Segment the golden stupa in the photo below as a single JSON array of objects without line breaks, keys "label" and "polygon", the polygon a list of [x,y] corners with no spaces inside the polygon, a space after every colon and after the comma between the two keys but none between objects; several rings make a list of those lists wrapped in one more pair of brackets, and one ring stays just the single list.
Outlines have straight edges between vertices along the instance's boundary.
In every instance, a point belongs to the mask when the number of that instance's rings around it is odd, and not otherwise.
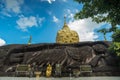
[{"label": "golden stupa", "polygon": [[65,18],[64,23],[64,25],[62,29],[57,32],[56,43],[75,43],[79,42],[79,37],[76,31],[70,30],[70,29],[66,23],[66,18],[64,17]]}]

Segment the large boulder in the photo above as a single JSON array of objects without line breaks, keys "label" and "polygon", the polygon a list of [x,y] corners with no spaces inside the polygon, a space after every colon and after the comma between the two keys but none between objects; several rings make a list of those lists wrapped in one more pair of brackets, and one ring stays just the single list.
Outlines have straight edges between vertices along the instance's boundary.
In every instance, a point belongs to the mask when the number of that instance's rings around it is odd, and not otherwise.
[{"label": "large boulder", "polygon": [[[94,71],[93,73],[97,71],[101,71],[103,72],[102,68],[103,69],[104,67],[105,71],[111,72],[112,70],[115,71],[114,68],[115,68],[118,67],[120,61],[117,57],[116,55],[112,54],[108,51],[108,47],[110,46],[111,42],[103,41],[99,41],[95,42],[83,42],[72,44],[60,44],[56,43],[42,44],[34,44],[28,45],[26,44],[8,45],[0,47],[0,72],[5,72],[9,68],[18,64],[31,64],[36,63],[37,66],[46,69],[47,64],[51,64],[53,68],[53,70],[55,69],[55,65],[58,63],[62,65],[62,69],[65,74],[66,71],[66,74],[69,67],[73,68],[77,68],[78,69],[80,65],[91,65]],[[119,68],[116,69],[118,69],[119,72],[120,70]],[[110,69],[107,69],[108,66]],[[111,69],[112,67],[114,69]]]},{"label": "large boulder", "polygon": [[101,44],[97,44],[93,45],[93,48],[97,55],[98,54],[105,54],[107,51],[107,47],[105,45]]}]

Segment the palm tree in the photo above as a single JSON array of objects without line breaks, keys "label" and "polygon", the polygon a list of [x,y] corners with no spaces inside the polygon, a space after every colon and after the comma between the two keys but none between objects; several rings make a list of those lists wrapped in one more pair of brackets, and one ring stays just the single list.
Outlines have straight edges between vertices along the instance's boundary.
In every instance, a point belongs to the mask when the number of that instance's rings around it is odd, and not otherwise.
[{"label": "palm tree", "polygon": [[106,35],[106,33],[110,32],[107,30],[109,29],[104,28],[97,31],[98,32],[103,33],[104,37],[105,42],[107,40]]}]

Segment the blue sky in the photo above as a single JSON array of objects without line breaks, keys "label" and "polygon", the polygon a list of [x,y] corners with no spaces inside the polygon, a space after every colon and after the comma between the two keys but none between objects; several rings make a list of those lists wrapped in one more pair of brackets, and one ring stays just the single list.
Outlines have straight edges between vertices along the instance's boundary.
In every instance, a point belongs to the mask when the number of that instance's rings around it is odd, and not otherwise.
[{"label": "blue sky", "polygon": [[[92,22],[91,18],[79,20],[74,20],[74,18],[73,18],[75,13],[82,9],[82,4],[77,4],[79,3],[72,1],[74,0],[0,0],[0,45],[9,44],[27,44],[29,39],[30,34],[32,37],[32,42],[33,44],[40,43],[55,43],[57,31],[61,29],[63,27],[64,19],[64,14],[67,18],[67,22],[70,28],[78,32],[80,39],[80,41],[90,41],[103,40],[103,35],[99,33],[96,33],[96,30],[101,28],[104,27],[110,27],[110,25],[105,23],[98,24],[94,22]],[[112,40],[110,38],[111,35],[109,35],[107,36],[108,40]]]}]

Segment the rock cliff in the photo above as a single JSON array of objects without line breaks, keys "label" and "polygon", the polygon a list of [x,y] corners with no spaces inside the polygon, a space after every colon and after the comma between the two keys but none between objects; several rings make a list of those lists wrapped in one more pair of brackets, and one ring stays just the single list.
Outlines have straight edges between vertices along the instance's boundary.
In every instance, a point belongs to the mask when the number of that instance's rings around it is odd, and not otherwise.
[{"label": "rock cliff", "polygon": [[111,53],[108,50],[109,45],[110,47],[111,42],[103,41],[98,41],[94,42],[83,42],[72,44],[61,44],[53,43],[37,44],[33,44],[29,45],[25,44],[18,44],[2,46],[0,48],[0,72],[7,72],[7,69],[9,72],[9,68],[18,64],[29,64],[36,63],[36,64],[41,70],[45,71],[45,69],[48,63],[50,63],[52,66],[54,71],[55,64],[58,63],[62,65],[62,72],[67,72],[69,67],[70,68],[72,69],[76,68],[76,69],[80,67],[80,65],[91,65],[93,73],[93,75],[116,75],[118,76],[120,72],[119,64],[120,60],[118,58],[115,54]]}]

